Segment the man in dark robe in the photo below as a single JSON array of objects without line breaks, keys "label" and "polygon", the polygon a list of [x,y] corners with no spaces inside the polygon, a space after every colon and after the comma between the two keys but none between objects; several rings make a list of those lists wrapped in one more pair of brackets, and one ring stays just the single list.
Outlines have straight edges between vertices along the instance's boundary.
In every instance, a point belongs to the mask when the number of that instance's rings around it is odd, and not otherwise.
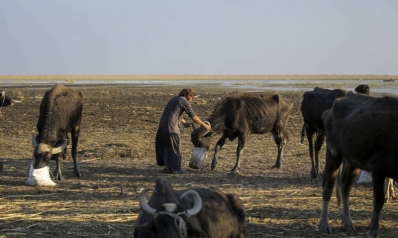
[{"label": "man in dark robe", "polygon": [[182,174],[186,172],[181,169],[182,155],[182,147],[180,141],[180,122],[184,127],[188,127],[191,125],[181,117],[185,111],[189,117],[196,123],[206,128],[206,130],[211,130],[210,126],[206,124],[196,115],[191,106],[190,102],[192,102],[196,94],[193,89],[188,88],[181,91],[178,96],[173,97],[167,104],[164,110],[158,126],[155,143],[157,166],[164,166],[164,173]]}]

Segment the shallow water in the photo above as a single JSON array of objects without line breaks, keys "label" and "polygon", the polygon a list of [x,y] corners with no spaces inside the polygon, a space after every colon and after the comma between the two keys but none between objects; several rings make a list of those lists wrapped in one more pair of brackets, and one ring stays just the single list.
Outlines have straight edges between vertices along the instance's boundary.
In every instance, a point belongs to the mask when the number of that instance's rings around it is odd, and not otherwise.
[{"label": "shallow water", "polygon": [[352,91],[360,84],[369,84],[371,93],[377,93],[398,94],[398,82],[383,82],[383,80],[295,80],[288,79],[284,80],[183,80],[130,80],[75,80],[74,82],[70,82],[61,80],[38,80],[34,81],[30,80],[17,80],[2,80],[0,87],[31,87],[50,86],[56,83],[59,83],[67,85],[86,86],[103,85],[135,85],[139,86],[162,85],[212,85],[216,86],[250,90],[251,91],[262,91],[266,90],[277,91],[308,91],[317,86],[331,89],[338,88]]}]

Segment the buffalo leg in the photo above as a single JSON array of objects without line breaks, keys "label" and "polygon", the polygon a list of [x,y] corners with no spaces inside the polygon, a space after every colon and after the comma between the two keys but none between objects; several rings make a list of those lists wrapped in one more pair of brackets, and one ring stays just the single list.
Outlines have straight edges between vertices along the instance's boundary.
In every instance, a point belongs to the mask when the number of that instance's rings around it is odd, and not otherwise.
[{"label": "buffalo leg", "polygon": [[81,177],[81,174],[77,164],[77,148],[79,133],[80,129],[77,125],[71,132],[72,140],[72,155],[74,166],[73,174],[77,177]]},{"label": "buffalo leg", "polygon": [[301,136],[300,143],[303,144],[304,142],[304,140],[306,132],[306,128],[305,123],[302,128]]},{"label": "buffalo leg", "polygon": [[236,155],[237,159],[235,165],[231,171],[231,173],[237,173],[239,172],[242,153],[243,150],[245,145],[246,138],[243,134],[243,136],[239,136],[238,140],[238,144],[236,152]]},{"label": "buffalo leg", "polygon": [[383,207],[384,203],[384,186],[385,178],[374,171],[372,171],[373,191],[373,195],[374,199],[373,204],[373,213],[371,221],[368,228],[367,236],[370,237],[378,237],[378,233],[379,223],[380,213]]},{"label": "buffalo leg", "polygon": [[215,149],[215,153],[214,153],[212,162],[211,166],[211,170],[214,170],[217,166],[217,164],[218,154],[222,147],[225,143],[226,138],[227,138],[226,134],[223,134],[222,136],[216,144]]},{"label": "buffalo leg", "polygon": [[272,134],[274,138],[274,140],[277,146],[278,152],[276,162],[274,166],[272,166],[272,169],[275,168],[279,169],[281,167],[283,160],[283,155],[284,147],[286,143],[286,141],[282,138],[281,133],[277,132],[272,132]]},{"label": "buffalo leg", "polygon": [[56,167],[54,173],[55,180],[61,180],[63,179],[61,169],[61,161],[63,161],[59,158],[61,157],[60,154],[57,154],[52,156],[52,160],[55,160],[56,162]]},{"label": "buffalo leg", "polygon": [[325,135],[321,133],[317,132],[316,134],[315,149],[315,168],[314,165],[314,161],[312,158],[313,167],[311,173],[311,177],[314,178],[318,177],[322,177],[322,173],[320,169],[319,156],[319,152],[321,149],[322,145],[324,141]]},{"label": "buffalo leg", "polygon": [[308,143],[309,151],[311,162],[311,170],[310,172],[311,178],[317,178],[316,165],[315,166],[314,153],[314,146],[313,139],[315,132],[315,131],[309,128],[306,128],[306,131]]},{"label": "buffalo leg", "polygon": [[344,228],[347,230],[355,230],[355,228],[352,222],[349,209],[349,196],[352,186],[360,171],[360,169],[354,167],[349,164],[345,163],[345,167],[342,173],[342,185],[341,189],[343,208],[343,220]]},{"label": "buffalo leg", "polygon": [[327,149],[326,156],[326,163],[325,167],[323,180],[322,185],[323,190],[322,195],[323,201],[323,205],[319,227],[320,231],[331,234],[331,228],[329,222],[328,212],[329,206],[330,201],[337,175],[339,177],[339,168],[342,162],[342,156],[333,150],[333,154],[329,149]]}]

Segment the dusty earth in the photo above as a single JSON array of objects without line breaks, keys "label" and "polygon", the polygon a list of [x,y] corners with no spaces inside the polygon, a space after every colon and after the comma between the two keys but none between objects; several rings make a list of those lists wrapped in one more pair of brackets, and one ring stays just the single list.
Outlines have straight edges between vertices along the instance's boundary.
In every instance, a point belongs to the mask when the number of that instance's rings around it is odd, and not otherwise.
[{"label": "dusty earth", "polygon": [[[176,189],[216,186],[225,192],[238,194],[245,205],[248,237],[364,237],[372,214],[372,188],[355,185],[351,193],[352,218],[356,227],[356,231],[346,232],[341,223],[341,207],[337,207],[336,198],[332,198],[330,210],[330,221],[334,235],[321,234],[318,229],[322,203],[321,194],[321,179],[310,179],[310,162],[307,140],[303,146],[299,143],[302,124],[302,118],[299,108],[303,92],[285,91],[280,93],[295,103],[289,123],[290,142],[286,145],[284,162],[280,170],[271,169],[275,162],[277,150],[271,135],[251,135],[244,152],[241,175],[232,177],[229,173],[235,162],[235,150],[237,141],[227,142],[220,154],[219,165],[215,171],[210,171],[210,166],[199,172],[188,168],[191,149],[190,136],[191,128],[182,129],[182,137],[184,152],[183,169],[189,170],[189,174],[179,175],[162,174],[155,162],[154,141],[157,125],[166,102],[183,88],[191,86],[182,84],[178,86],[83,86],[75,87],[84,93],[85,101],[78,152],[78,160],[82,175],[81,179],[73,177],[70,153],[62,165],[64,180],[55,187],[33,187],[24,185],[28,175],[28,165],[32,157],[31,134],[37,122],[41,98],[49,87],[22,87],[6,88],[8,95],[23,102],[3,109],[0,118],[0,160],[5,164],[0,176],[0,237],[132,237],[134,224],[139,211],[138,196],[142,188],[153,187],[156,179],[163,176],[168,177]],[[219,97],[234,90],[215,86],[197,85],[193,86],[200,95],[192,104],[198,116],[205,120],[210,114]],[[380,228],[380,237],[398,237],[398,207],[395,199],[383,207]],[[205,163],[209,165],[214,152],[210,151]],[[322,169],[324,165],[325,145],[321,153]],[[52,162],[49,169],[54,169],[56,163]]]}]

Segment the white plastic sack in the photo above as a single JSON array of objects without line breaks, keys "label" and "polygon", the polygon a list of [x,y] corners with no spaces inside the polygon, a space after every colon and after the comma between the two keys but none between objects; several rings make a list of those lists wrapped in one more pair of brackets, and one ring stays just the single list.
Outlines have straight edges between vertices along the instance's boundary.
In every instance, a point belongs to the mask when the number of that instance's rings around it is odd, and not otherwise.
[{"label": "white plastic sack", "polygon": [[205,158],[207,157],[207,150],[204,148],[193,147],[192,153],[189,165],[190,168],[197,169],[201,169]]},{"label": "white plastic sack", "polygon": [[358,181],[357,180],[357,184],[372,184],[372,177],[371,173],[363,170],[361,170]]},{"label": "white plastic sack", "polygon": [[33,169],[33,162],[31,162],[30,167],[28,180],[26,182],[27,185],[34,186],[56,186],[56,183],[51,180],[49,171],[49,167],[47,166],[44,167],[39,169]]}]

